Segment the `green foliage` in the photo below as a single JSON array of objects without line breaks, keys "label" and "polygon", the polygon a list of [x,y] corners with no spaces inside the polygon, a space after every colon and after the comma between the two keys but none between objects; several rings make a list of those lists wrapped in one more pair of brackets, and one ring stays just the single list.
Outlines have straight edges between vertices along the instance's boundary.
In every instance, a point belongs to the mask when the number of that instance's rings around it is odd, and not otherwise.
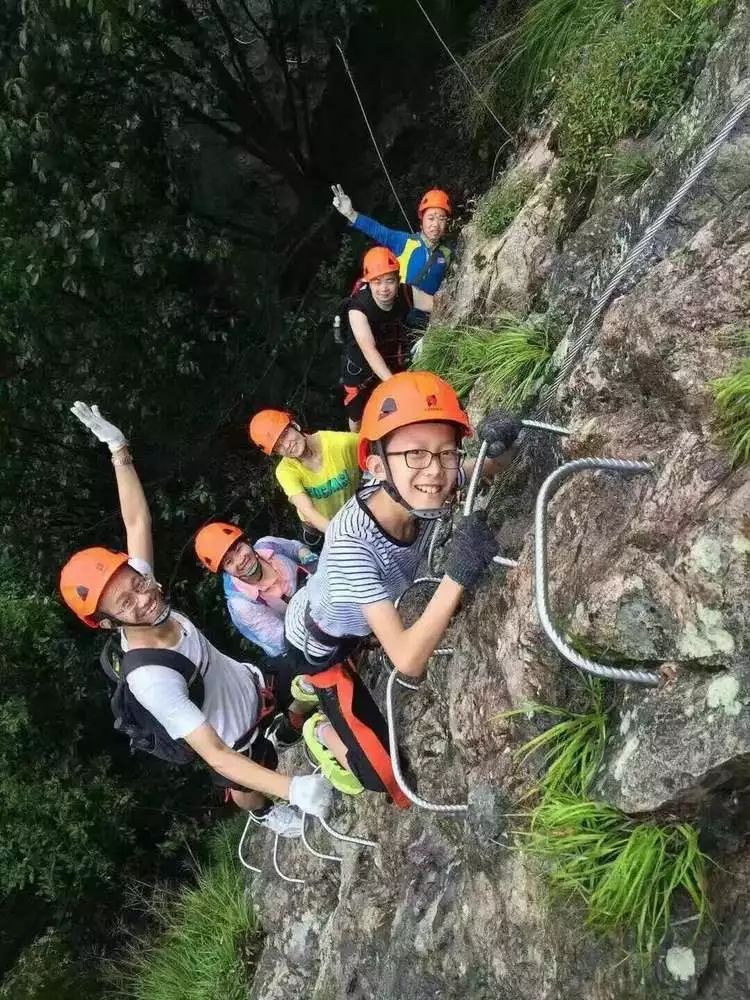
[{"label": "green foliage", "polygon": [[624,8],[620,19],[589,44],[582,55],[571,56],[560,70],[553,101],[553,113],[558,122],[562,163],[561,181],[580,184],[595,176],[608,149],[625,135],[643,133],[661,117],[675,111],[680,105],[697,66],[696,56],[715,38],[715,27],[708,18],[718,0],[639,0]]},{"label": "green foliage", "polygon": [[606,158],[603,166],[604,182],[606,187],[616,192],[628,193],[637,189],[650,177],[654,170],[654,166],[650,158],[643,154],[632,150],[623,149],[617,150]]},{"label": "green foliage", "polygon": [[236,823],[224,823],[215,838],[209,862],[196,868],[195,886],[174,891],[159,887],[143,903],[146,914],[153,926],[148,935],[134,937],[129,944],[127,958],[112,972],[120,997],[135,1000],[245,1000],[252,977],[252,964],[261,942],[261,931],[246,889],[243,872],[237,861],[236,848],[240,826]]},{"label": "green foliage", "polygon": [[[740,361],[728,375],[712,381],[711,387],[718,412],[722,435],[730,448],[733,460],[737,464],[750,462],[750,356]],[[745,334],[746,345],[750,348],[750,334]]]},{"label": "green foliage", "polygon": [[87,891],[101,892],[112,875],[116,859],[127,851],[132,835],[127,819],[131,797],[110,772],[109,762],[102,755],[88,754],[81,740],[83,667],[66,635],[59,608],[37,593],[23,592],[10,564],[0,559],[0,631],[5,641],[0,666],[0,794],[3,805],[3,835],[0,839],[0,892],[4,896],[27,889],[47,900],[65,901]]},{"label": "green foliage", "polygon": [[700,851],[696,830],[688,824],[661,825],[652,822],[640,823],[630,819],[618,810],[580,797],[555,793],[546,794],[532,814],[529,831],[523,834],[525,850],[547,862],[552,890],[566,898],[576,898],[587,908],[587,924],[597,932],[619,931],[631,934],[636,951],[644,957],[651,957],[668,930],[674,897],[680,891],[686,892],[696,909],[699,927],[709,914],[705,880],[706,856]]},{"label": "green foliage", "polygon": [[523,14],[511,38],[511,50],[502,70],[516,73],[521,83],[523,104],[529,104],[537,93],[547,84],[564,61],[608,32],[621,14],[623,6],[622,0],[537,0]]},{"label": "green foliage", "polygon": [[552,892],[566,899],[575,899],[586,908],[588,926],[600,933],[616,931],[632,935],[635,950],[646,959],[652,955],[668,930],[675,893],[685,892],[694,904],[700,926],[709,914],[705,880],[706,856],[700,851],[696,830],[687,823],[665,824],[636,822],[617,809],[590,800],[590,794],[605,753],[608,716],[604,703],[604,689],[600,682],[588,680],[586,689],[587,705],[584,711],[576,712],[534,704],[503,714],[500,718],[515,718],[536,713],[554,716],[561,720],[522,745],[515,756],[522,761],[540,753],[544,771],[537,786],[528,794],[537,794],[537,802],[528,814],[528,829],[516,831],[524,850],[544,861]]},{"label": "green foliage", "polygon": [[474,217],[475,222],[482,234],[488,237],[498,237],[511,224],[533,190],[534,182],[528,175],[520,173],[513,176],[503,178],[485,194],[478,204]]},{"label": "green foliage", "polygon": [[450,327],[430,326],[415,364],[418,368],[434,371],[452,384],[459,395],[466,395],[480,380],[479,389],[485,404],[519,408],[526,405],[542,383],[553,346],[553,336],[548,324],[523,320],[510,314],[503,314],[492,329],[471,326],[459,329]]},{"label": "green foliage", "polygon": [[75,961],[70,942],[57,931],[51,930],[35,940],[25,949],[10,971],[4,976],[0,985],[0,1000],[99,1000],[101,993],[96,983]]},{"label": "green foliage", "polygon": [[591,680],[586,686],[588,705],[585,712],[575,713],[564,709],[533,703],[503,714],[499,718],[541,715],[556,717],[561,720],[525,743],[516,753],[516,759],[523,761],[540,754],[543,771],[538,787],[533,791],[541,791],[543,795],[561,795],[582,796],[587,794],[602,762],[606,744],[608,715],[604,703],[604,692],[601,683]]}]

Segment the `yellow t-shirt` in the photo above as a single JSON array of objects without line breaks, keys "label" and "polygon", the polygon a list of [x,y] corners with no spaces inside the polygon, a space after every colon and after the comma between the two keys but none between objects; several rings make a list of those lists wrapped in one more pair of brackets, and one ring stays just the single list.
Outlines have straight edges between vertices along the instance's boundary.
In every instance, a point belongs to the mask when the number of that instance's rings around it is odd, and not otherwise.
[{"label": "yellow t-shirt", "polygon": [[351,497],[359,484],[360,474],[357,455],[358,447],[358,435],[354,433],[331,431],[319,431],[315,436],[321,447],[322,464],[318,471],[311,471],[296,459],[282,458],[275,470],[278,481],[288,498],[305,492],[310,498],[316,510],[326,518],[332,518]]}]

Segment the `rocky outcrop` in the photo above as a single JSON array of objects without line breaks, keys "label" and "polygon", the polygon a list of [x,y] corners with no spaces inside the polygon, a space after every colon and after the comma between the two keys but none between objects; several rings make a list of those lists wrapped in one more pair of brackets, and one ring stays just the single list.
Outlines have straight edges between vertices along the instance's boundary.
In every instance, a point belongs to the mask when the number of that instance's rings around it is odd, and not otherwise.
[{"label": "rocky outcrop", "polygon": [[[600,327],[553,402],[552,416],[573,430],[561,453],[542,438],[531,439],[515,476],[488,500],[506,550],[520,559],[517,570],[500,570],[466,605],[451,628],[452,657],[436,657],[419,692],[399,691],[399,726],[413,784],[422,796],[440,802],[470,802],[467,817],[396,810],[374,794],[340,803],[336,826],[378,841],[378,848],[343,847],[340,870],[284,842],[280,862],[306,885],[289,885],[274,877],[268,842],[258,838],[253,849],[264,870],[251,886],[268,934],[251,995],[258,1000],[361,998],[384,1000],[499,1000],[629,1000],[637,996],[707,1000],[743,1000],[750,992],[748,947],[750,735],[750,473],[732,466],[715,433],[709,381],[727,370],[734,354],[730,335],[750,326],[750,119],[744,121],[606,311]],[[549,901],[541,872],[514,844],[512,833],[529,776],[512,755],[515,737],[499,714],[533,698],[564,705],[577,698],[578,674],[552,651],[535,618],[532,582],[532,504],[540,482],[558,461],[585,455],[609,455],[652,462],[653,474],[625,479],[591,472],[566,482],[549,511],[550,591],[556,622],[588,655],[624,665],[670,666],[672,679],[662,688],[611,687],[615,723],[595,794],[637,817],[684,815],[699,825],[703,844],[721,863],[712,878],[716,922],[695,937],[689,911],[676,917],[652,970],[627,957],[627,941],[597,939],[584,927],[584,913]],[[750,85],[750,20],[746,4],[737,4],[731,24],[711,54],[689,106],[652,139],[662,153],[662,169],[628,199],[596,203],[594,214],[556,250],[552,209],[538,215],[554,159],[535,145],[533,159],[540,164],[538,189],[506,235],[486,246],[470,226],[452,305],[442,305],[443,316],[457,321],[496,306],[524,309],[542,298],[578,329],[603,282],[674,188],[678,171],[712,134],[742,86]],[[318,830],[311,835],[320,850],[341,848]],[[374,667],[370,680],[382,700],[385,675]],[[494,262],[491,269],[477,266],[478,253]],[[516,238],[531,250],[520,259]]]}]

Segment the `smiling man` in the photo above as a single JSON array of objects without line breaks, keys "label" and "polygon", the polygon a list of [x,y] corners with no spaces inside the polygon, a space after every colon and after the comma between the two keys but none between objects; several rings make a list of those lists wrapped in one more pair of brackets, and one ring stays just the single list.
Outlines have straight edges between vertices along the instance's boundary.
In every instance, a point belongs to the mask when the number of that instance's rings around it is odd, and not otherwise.
[{"label": "smiling man", "polygon": [[[154,577],[154,557],[150,510],[124,434],[94,407],[76,401],[71,412],[111,451],[127,545],[126,553],[95,546],[75,553],[61,570],[60,589],[64,602],[89,627],[118,632],[123,653],[122,676],[130,694],[173,744],[192,749],[210,768],[215,785],[227,789],[238,806],[253,810],[264,807],[270,797],[284,798],[306,812],[325,817],[331,805],[331,787],[317,775],[289,776],[275,772],[277,754],[265,734],[274,712],[265,710],[269,695],[263,674],[255,665],[238,661],[218,651],[187,617],[171,608]],[[135,662],[130,655],[134,651],[139,651]]]}]

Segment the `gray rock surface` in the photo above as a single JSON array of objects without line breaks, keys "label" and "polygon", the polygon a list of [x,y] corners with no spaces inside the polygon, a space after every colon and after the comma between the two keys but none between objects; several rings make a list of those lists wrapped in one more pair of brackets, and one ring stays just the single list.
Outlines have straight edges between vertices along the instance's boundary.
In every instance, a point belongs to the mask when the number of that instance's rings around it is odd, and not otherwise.
[{"label": "gray rock surface", "polygon": [[[750,472],[732,466],[716,435],[708,381],[726,371],[736,355],[727,335],[750,327],[750,118],[742,124],[607,310],[596,334],[554,402],[552,416],[573,429],[562,454],[536,435],[504,493],[491,492],[488,508],[508,552],[520,558],[517,570],[499,570],[462,609],[449,633],[454,656],[435,659],[419,692],[398,691],[398,725],[414,788],[431,801],[470,803],[466,818],[396,810],[378,795],[340,801],[335,826],[378,841],[376,850],[337,844],[318,829],[311,834],[318,849],[342,854],[340,867],[310,857],[298,843],[281,845],[283,870],[305,879],[304,887],[281,882],[272,872],[270,840],[257,833],[253,851],[264,871],[251,884],[268,935],[251,994],[253,1000],[453,1000],[632,1000],[636,997],[744,1000],[750,993],[750,853],[745,845],[750,827]],[[625,665],[672,666],[675,678],[659,690],[620,686],[609,693],[615,707],[612,735],[595,794],[633,815],[691,818],[720,867],[712,872],[715,921],[696,936],[689,908],[678,912],[653,969],[628,958],[626,941],[592,937],[579,909],[549,902],[542,873],[514,844],[518,803],[533,777],[513,756],[523,725],[511,728],[499,713],[535,698],[551,704],[576,704],[579,675],[552,650],[535,617],[532,582],[532,501],[542,479],[561,459],[587,455],[648,459],[654,475],[627,479],[590,473],[565,483],[550,505],[550,594],[556,622],[590,656]],[[499,307],[525,309],[539,295],[579,327],[608,276],[673,190],[688,161],[705,144],[750,76],[748,7],[739,3],[687,106],[648,140],[661,156],[659,170],[630,199],[597,199],[593,213],[559,250],[554,248],[555,208],[543,195],[554,165],[543,136],[525,154],[538,168],[539,186],[507,234],[485,246],[471,226],[466,236],[461,268],[440,309],[451,323]],[[382,703],[386,673],[369,674]],[[477,254],[494,261],[491,269],[479,268]]]}]

